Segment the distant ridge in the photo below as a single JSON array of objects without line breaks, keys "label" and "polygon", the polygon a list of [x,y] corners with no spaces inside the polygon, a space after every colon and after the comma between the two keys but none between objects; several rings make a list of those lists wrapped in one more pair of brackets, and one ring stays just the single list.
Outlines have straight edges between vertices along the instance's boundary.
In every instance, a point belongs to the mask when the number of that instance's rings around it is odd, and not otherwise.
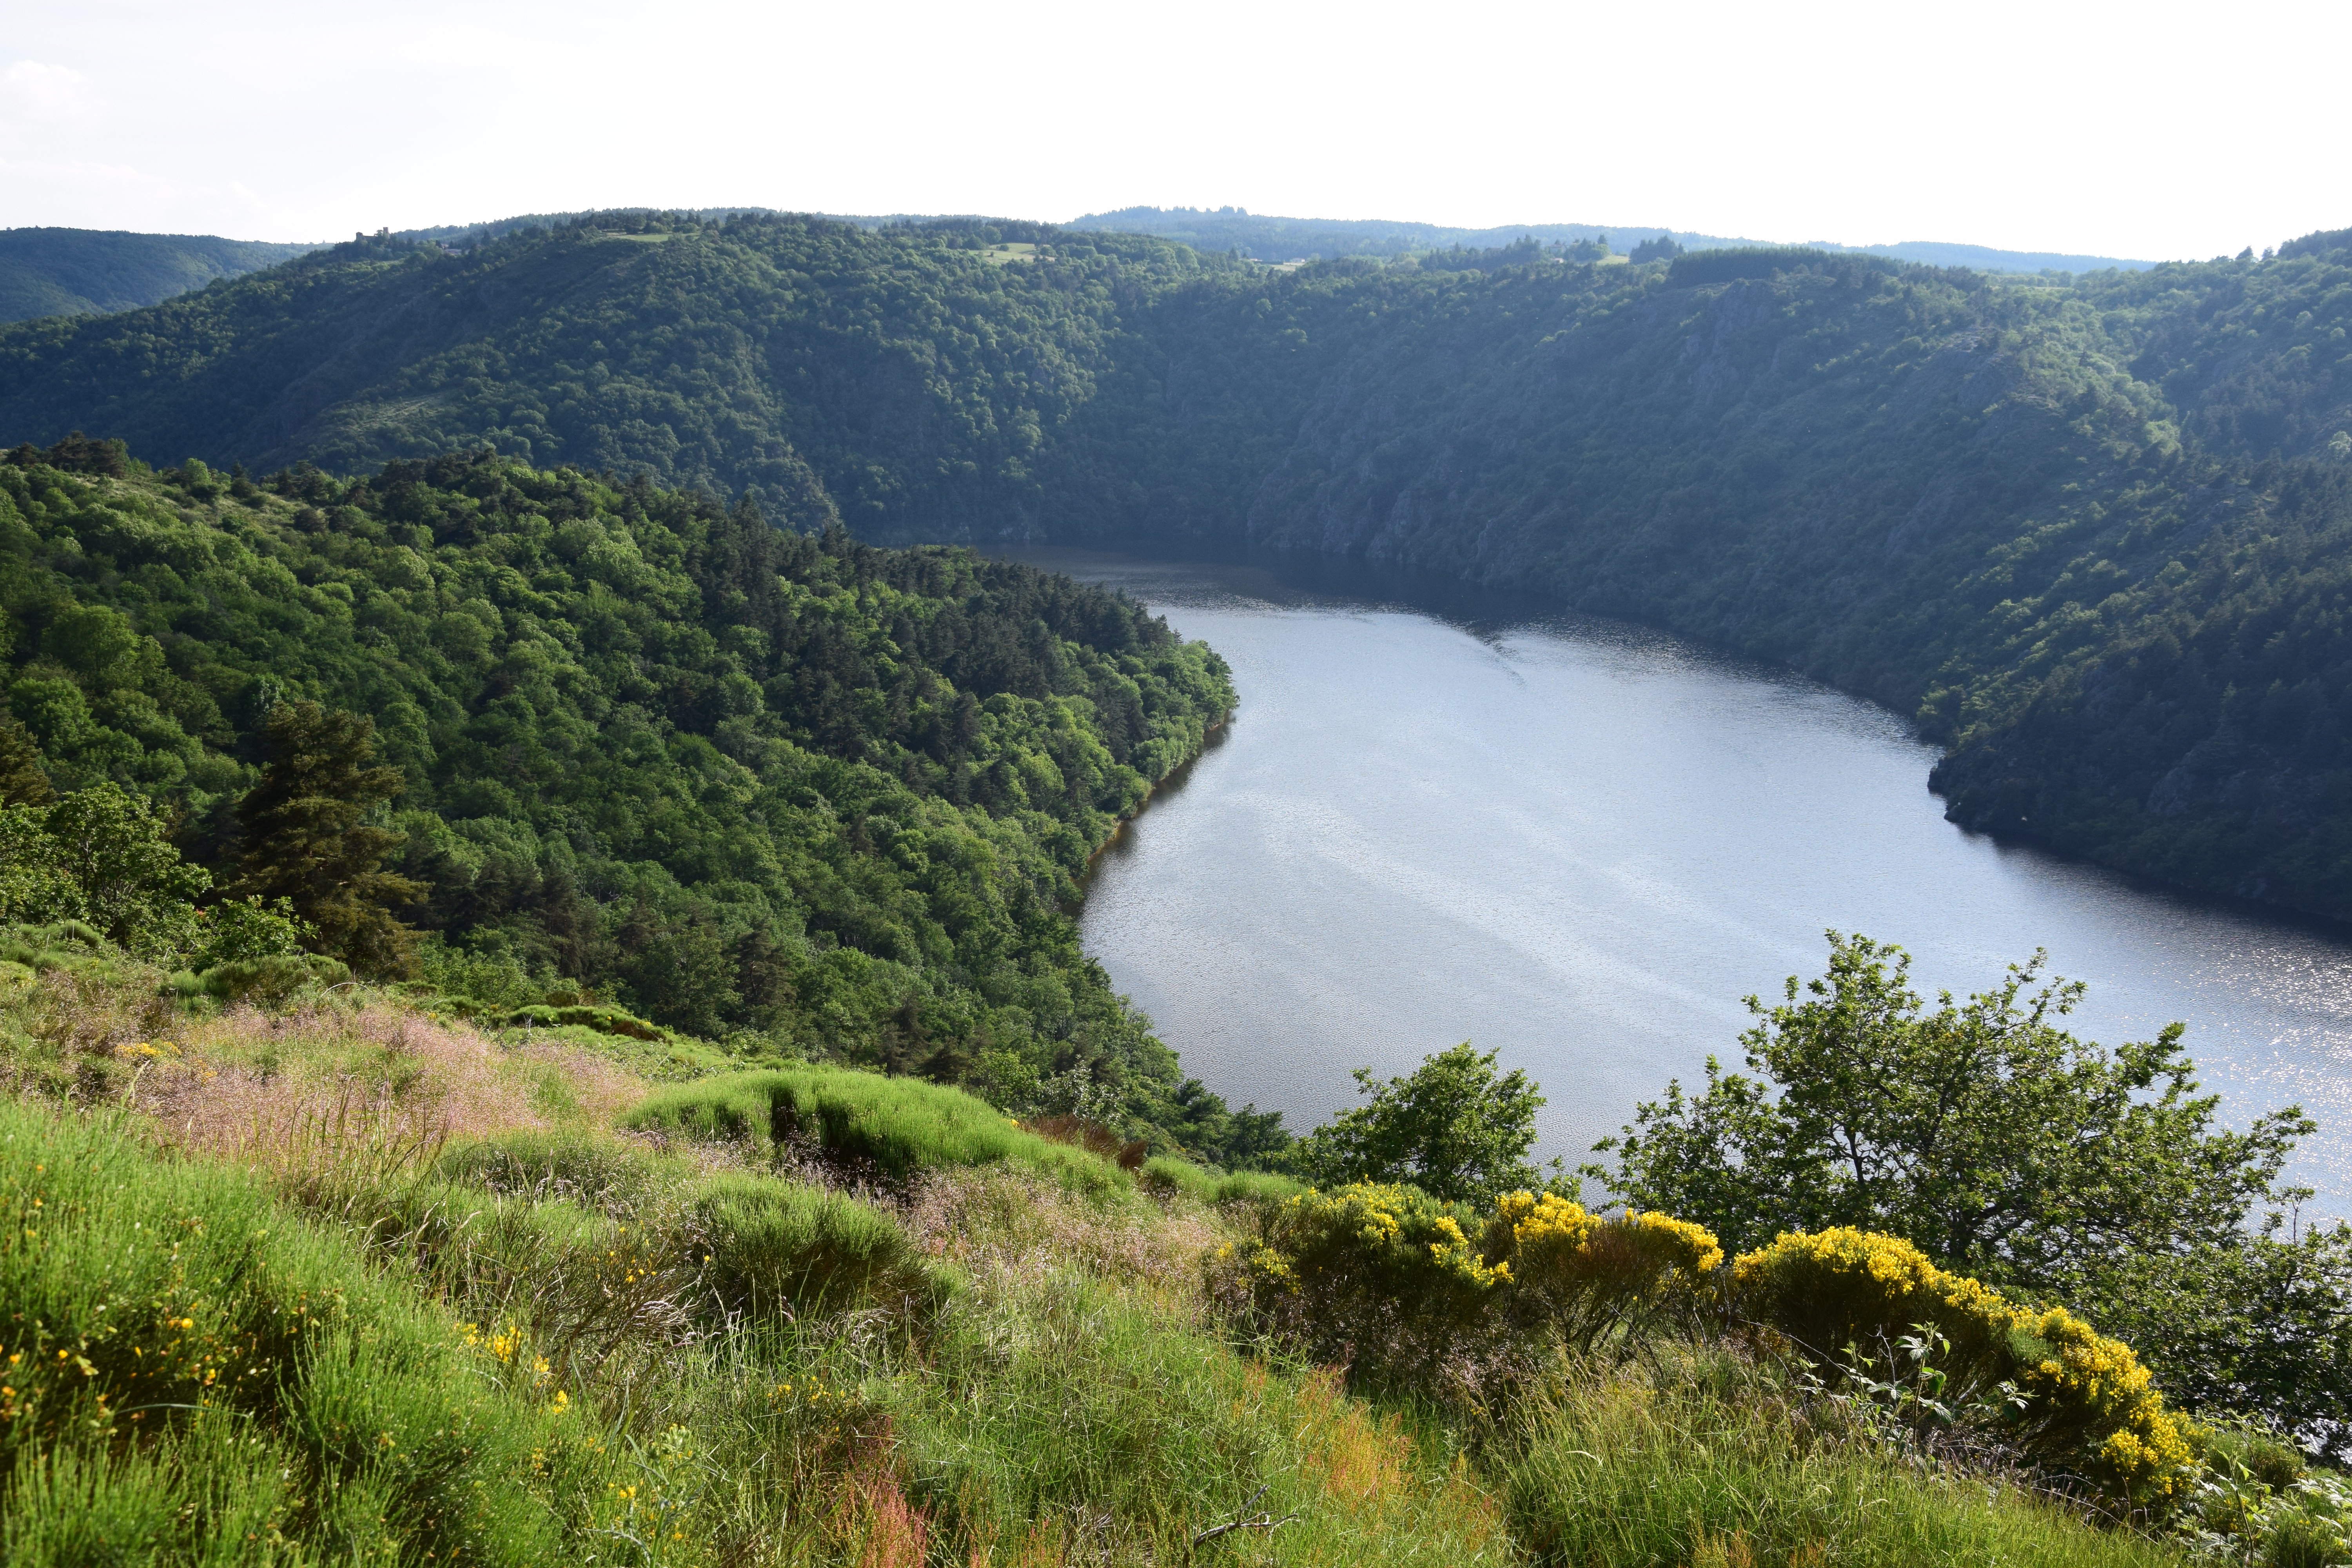
[{"label": "distant ridge", "polygon": [[[1390,256],[1444,248],[1483,249],[1502,247],[1520,238],[1570,245],[1609,237],[1620,251],[1663,235],[1687,250],[1755,247],[1785,243],[1638,225],[1538,224],[1473,229],[1392,220],[1307,219],[1252,214],[1238,208],[1202,209],[1139,206],[1079,216],[1065,227],[1148,234],[1217,251],[1234,250],[1266,262],[1351,256]],[[2015,273],[2147,268],[2150,261],[2061,253],[2010,251],[1968,244],[1924,241],[1854,247],[1808,240],[1811,248],[1885,256],[1915,263]]]},{"label": "distant ridge", "polygon": [[211,236],[164,235],[54,227],[0,229],[0,322],[119,311],[149,306],[220,279],[239,277],[319,247],[312,245],[235,240]]},{"label": "distant ridge", "polygon": [[[1575,245],[1609,237],[1620,253],[1644,240],[1664,237],[1687,250],[1779,246],[1787,242],[1705,234],[1654,226],[1542,224],[1475,229],[1391,220],[1305,219],[1251,214],[1239,208],[1201,209],[1138,206],[1081,216],[1056,226],[1076,230],[1144,234],[1217,253],[1234,252],[1267,263],[1353,256],[1385,258],[1455,247],[1476,251],[1504,247],[1526,237],[1544,245]],[[1854,247],[1818,240],[1803,242],[1811,249],[1878,256],[1920,264],[2006,273],[2084,272],[2150,268],[2152,261],[2053,252],[2021,252],[1954,242],[1912,241]],[[467,247],[522,230],[559,227],[596,215],[569,212],[523,215],[490,221],[395,231],[390,237]],[[805,214],[872,230],[900,224],[1029,222],[985,215],[858,214]],[[689,208],[612,209],[713,220],[740,215],[784,216],[783,209],[743,205]]]}]

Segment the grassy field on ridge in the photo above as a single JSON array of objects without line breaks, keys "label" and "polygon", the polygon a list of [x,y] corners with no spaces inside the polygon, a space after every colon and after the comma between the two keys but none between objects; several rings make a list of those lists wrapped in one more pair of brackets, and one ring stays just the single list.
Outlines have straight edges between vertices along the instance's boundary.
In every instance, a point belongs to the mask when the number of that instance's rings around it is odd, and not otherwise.
[{"label": "grassy field on ridge", "polygon": [[0,1412],[0,1561],[47,1562],[952,1563],[2171,1563],[2179,1549],[2087,1525],[2002,1479],[1921,1468],[1804,1391],[1784,1366],[1700,1342],[1559,1367],[1522,1411],[1480,1421],[1426,1401],[1372,1394],[1240,1331],[1204,1291],[1203,1260],[1252,1230],[1252,1210],[1296,1189],[1269,1177],[1231,1184],[1163,1158],[1136,1168],[1027,1131],[956,1089],[833,1068],[708,1073],[651,1046],[583,1028],[481,1029],[401,995],[344,987],[267,1010],[184,1005],[128,963],[109,972],[9,965],[0,975],[0,1058],[15,1090],[0,1106],[0,1310],[12,1367]]}]

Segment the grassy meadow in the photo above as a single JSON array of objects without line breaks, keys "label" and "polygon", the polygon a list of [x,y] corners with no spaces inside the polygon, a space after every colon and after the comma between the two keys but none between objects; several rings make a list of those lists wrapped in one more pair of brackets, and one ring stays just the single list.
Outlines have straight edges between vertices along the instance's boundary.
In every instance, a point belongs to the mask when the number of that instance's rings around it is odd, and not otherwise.
[{"label": "grassy meadow", "polygon": [[2088,1522],[2008,1471],[1926,1462],[1773,1359],[1718,1342],[1667,1338],[1628,1354],[1561,1355],[1507,1408],[1371,1392],[1244,1329],[1217,1304],[1204,1264],[1296,1190],[1278,1177],[1228,1177],[1051,1123],[1026,1129],[958,1090],[834,1068],[737,1065],[584,1028],[478,1028],[415,999],[345,985],[271,1010],[186,1002],[132,966],[47,970],[0,970],[0,1560],[9,1563],[1101,1563],[2148,1564],[2189,1562],[2185,1549]]}]

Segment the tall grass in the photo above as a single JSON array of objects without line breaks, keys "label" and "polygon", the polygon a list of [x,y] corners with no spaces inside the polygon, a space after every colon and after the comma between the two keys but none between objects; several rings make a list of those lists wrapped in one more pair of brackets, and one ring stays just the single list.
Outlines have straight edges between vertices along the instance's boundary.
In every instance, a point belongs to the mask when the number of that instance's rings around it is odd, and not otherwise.
[{"label": "tall grass", "polygon": [[1237,1337],[1204,1298],[1203,1256],[1243,1237],[1232,1203],[1287,1197],[1296,1184],[1151,1159],[1139,1170],[1024,1130],[971,1097],[920,1082],[802,1067],[658,1088],[592,1052],[513,1037],[501,1043],[365,998],[275,1016],[243,1009],[194,1016],[60,971],[0,994],[18,1086],[115,1110],[77,1112],[0,1100],[0,1562],[730,1564],[1294,1563],[1861,1564],[2153,1564],[2176,1559],[1996,1489],[1920,1474],[1736,1357],[1691,1353],[1555,1378],[1533,1405],[1489,1424],[1350,1397],[1339,1378]]},{"label": "tall grass", "polygon": [[1918,1568],[1922,1565],[1999,1563],[2007,1568],[2154,1568],[2184,1561],[2179,1551],[2118,1531],[2100,1531],[2007,1485],[1923,1470],[1839,1415],[1843,1407],[1799,1397],[1780,1373],[1727,1350],[1669,1348],[1656,1360],[1631,1366],[1572,1365],[1527,1411],[1525,1434],[1502,1479],[1513,1538],[1534,1562],[1589,1568],[1659,1568],[1689,1563],[1722,1568]]},{"label": "tall grass", "polygon": [[365,1268],[339,1238],[282,1210],[257,1176],[218,1165],[168,1161],[142,1143],[125,1117],[64,1118],[20,1102],[0,1101],[0,1296],[5,1306],[5,1392],[0,1392],[0,1466],[7,1487],[0,1530],[9,1561],[123,1560],[247,1552],[245,1562],[310,1552],[520,1563],[545,1561],[561,1549],[549,1508],[569,1433],[511,1371],[471,1353],[448,1311]]},{"label": "tall grass", "polygon": [[1085,1190],[1104,1190],[1129,1180],[1116,1163],[1076,1146],[1024,1131],[1003,1113],[966,1092],[914,1079],[817,1066],[732,1074],[661,1089],[622,1118],[624,1126],[691,1140],[740,1144],[769,1156],[795,1144],[813,1145],[832,1156],[871,1162],[884,1175],[902,1180],[923,1171],[1014,1162]]},{"label": "tall grass", "polygon": [[937,1374],[921,1386],[902,1424],[907,1494],[962,1561],[1185,1563],[1196,1538],[1223,1523],[1261,1518],[1275,1528],[1229,1532],[1215,1549],[1225,1562],[1471,1564],[1511,1560],[1500,1517],[1441,1437],[1346,1398],[1335,1374],[1292,1369],[1239,1354],[1158,1302],[1067,1269],[1004,1281],[951,1323],[935,1351]]}]

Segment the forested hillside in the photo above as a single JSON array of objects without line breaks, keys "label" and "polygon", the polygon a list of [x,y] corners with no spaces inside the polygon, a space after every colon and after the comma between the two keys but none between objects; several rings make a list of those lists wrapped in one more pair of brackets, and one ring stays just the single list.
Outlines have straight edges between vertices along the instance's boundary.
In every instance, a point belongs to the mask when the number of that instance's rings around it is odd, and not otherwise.
[{"label": "forested hillside", "polygon": [[2309,237],[2272,258],[2021,279],[1804,250],[1692,252],[1670,262],[1574,264],[1521,247],[1278,271],[1147,237],[978,222],[874,229],[766,215],[722,222],[630,214],[505,236],[459,254],[389,239],[358,242],[145,311],[0,331],[0,433],[46,442],[79,427],[156,454],[272,468],[307,458],[337,474],[473,447],[751,496],[775,520],[887,542],[1186,533],[1360,554],[1549,593],[1800,668],[1889,704],[1953,750],[1937,777],[1957,819],[2196,887],[2337,915],[2352,914],[2352,777],[2344,616],[2352,436],[2352,266],[2345,235]]},{"label": "forested hillside", "polygon": [[[1153,235],[1212,251],[1234,250],[1263,262],[1278,263],[1299,258],[1393,257],[1455,249],[1496,249],[1527,238],[1550,248],[1609,240],[1621,254],[1663,236],[1686,249],[1754,247],[1761,242],[1643,225],[1530,224],[1478,229],[1403,221],[1296,218],[1232,208],[1202,209],[1139,206],[1083,216],[1067,226],[1079,230]],[[1976,245],[1915,241],[1894,244],[1825,247],[1939,266],[1966,265],[2000,272],[2084,271],[2148,264],[2077,254],[2011,251]]]},{"label": "forested hillside", "polygon": [[[280,787],[296,752],[347,753],[345,799],[387,801],[381,902],[419,933],[337,952],[379,976],[416,973],[487,1005],[613,1002],[752,1055],[815,1053],[973,1085],[1010,1108],[1087,1112],[1214,1151],[1227,1123],[1081,952],[1068,908],[1089,855],[1231,708],[1223,664],[1119,596],[959,551],[892,552],[772,528],[752,506],[480,456],[400,463],[348,484],[298,468],[260,487],[192,462],[159,476],[90,440],[0,459],[0,605],[5,608],[8,720],[0,732],[5,804],[115,783],[179,812],[182,845],[226,888],[277,889],[253,873],[278,842],[313,833],[327,786]],[[373,764],[396,770],[374,785],[334,713],[373,718]]]},{"label": "forested hillside", "polygon": [[309,246],[226,239],[215,237],[155,235],[110,231],[30,227],[0,230],[0,321],[126,310],[152,304],[223,278],[233,278],[268,267],[312,248]]}]

